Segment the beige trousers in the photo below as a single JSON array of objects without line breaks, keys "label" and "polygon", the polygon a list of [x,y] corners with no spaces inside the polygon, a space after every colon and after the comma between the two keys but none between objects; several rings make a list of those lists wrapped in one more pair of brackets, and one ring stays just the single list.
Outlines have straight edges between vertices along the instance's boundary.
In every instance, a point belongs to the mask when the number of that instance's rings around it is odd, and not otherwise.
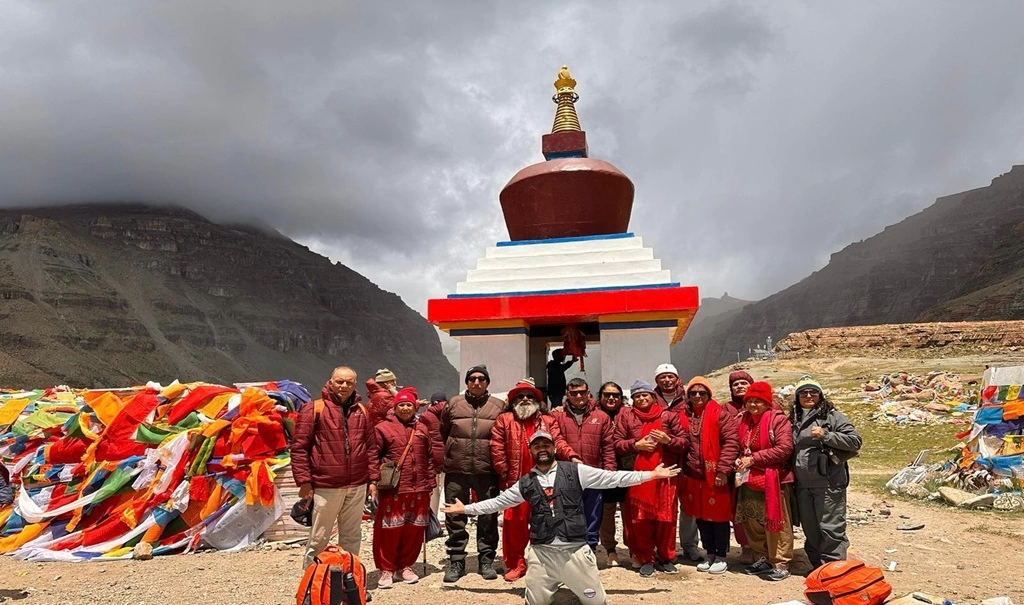
[{"label": "beige trousers", "polygon": [[756,559],[764,556],[775,569],[787,569],[793,555],[793,549],[794,535],[790,508],[789,485],[784,485],[782,492],[782,502],[783,524],[782,531],[778,533],[767,532],[763,526],[755,520],[749,519],[745,520],[742,525],[750,547]]},{"label": "beige trousers", "polygon": [[338,527],[338,543],[343,550],[356,554],[360,553],[361,543],[361,524],[366,494],[366,485],[356,487],[340,488],[316,488],[314,492],[312,523],[303,562],[304,569],[313,563],[314,557],[327,548],[335,523]]},{"label": "beige trousers", "polygon": [[574,551],[557,546],[539,545],[528,547],[526,553],[527,564],[525,601],[526,605],[550,605],[561,583],[576,595],[582,605],[605,605],[607,597],[599,576],[596,557],[586,543]]}]

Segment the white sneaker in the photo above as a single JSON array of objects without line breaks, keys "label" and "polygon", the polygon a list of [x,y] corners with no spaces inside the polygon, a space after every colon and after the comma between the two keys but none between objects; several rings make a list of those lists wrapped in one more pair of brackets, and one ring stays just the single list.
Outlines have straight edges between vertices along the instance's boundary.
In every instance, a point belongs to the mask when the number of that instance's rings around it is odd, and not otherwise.
[{"label": "white sneaker", "polygon": [[710,574],[724,574],[728,569],[727,561],[723,558],[717,558],[710,566],[708,570]]},{"label": "white sneaker", "polygon": [[696,566],[696,570],[699,572],[708,572],[712,565],[712,560],[705,560]]}]

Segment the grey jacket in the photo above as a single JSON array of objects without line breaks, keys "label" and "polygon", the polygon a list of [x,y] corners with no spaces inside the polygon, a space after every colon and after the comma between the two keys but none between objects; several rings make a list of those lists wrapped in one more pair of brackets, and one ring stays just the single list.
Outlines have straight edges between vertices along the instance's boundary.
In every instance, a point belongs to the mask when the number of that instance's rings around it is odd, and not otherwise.
[{"label": "grey jacket", "polygon": [[[844,414],[832,408],[823,418],[817,410],[804,411],[803,419],[793,421],[794,441],[793,466],[797,488],[818,488],[823,487],[846,488],[850,481],[847,460],[859,451],[862,444],[862,438]],[[826,433],[820,440],[811,436],[811,430],[817,426],[824,428]],[[827,454],[828,450],[834,451],[838,460],[838,464]]]}]

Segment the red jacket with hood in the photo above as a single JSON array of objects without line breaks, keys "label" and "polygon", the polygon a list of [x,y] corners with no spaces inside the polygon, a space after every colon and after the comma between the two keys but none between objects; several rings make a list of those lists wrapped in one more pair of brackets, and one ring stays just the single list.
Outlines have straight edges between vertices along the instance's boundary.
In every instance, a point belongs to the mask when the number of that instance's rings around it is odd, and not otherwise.
[{"label": "red jacket with hood", "polygon": [[366,380],[367,395],[369,402],[367,407],[371,417],[371,421],[374,425],[385,420],[394,407],[394,395],[386,388],[378,384],[373,378]]},{"label": "red jacket with hood", "polygon": [[570,404],[566,404],[559,410],[552,413],[563,437],[567,443],[580,457],[584,464],[601,469],[613,471],[617,469],[613,438],[614,428],[613,422],[606,412],[599,408],[595,400],[590,398],[579,423],[577,417],[570,411]]},{"label": "red jacket with hood", "polygon": [[[756,433],[751,440],[751,455],[753,462],[752,467],[761,469],[772,467],[779,471],[781,484],[794,483],[794,475],[791,463],[791,458],[794,448],[792,425],[787,415],[774,406],[763,413],[770,416],[770,447],[762,450],[758,448],[757,437]],[[745,411],[740,417],[738,422],[743,423],[751,416]],[[745,444],[741,440],[739,457],[744,455]]]},{"label": "red jacket with hood", "polygon": [[[678,414],[674,411],[665,410],[662,414],[662,424],[664,432],[670,436],[670,442],[663,445],[662,461],[665,466],[678,465],[689,447],[689,437],[682,425]],[[639,452],[635,447],[635,443],[641,438],[642,422],[632,407],[625,407],[618,413],[614,433],[614,450],[620,456],[635,455]]]},{"label": "red jacket with hood", "polygon": [[294,436],[290,448],[292,472],[297,487],[309,482],[314,488],[338,488],[353,487],[368,484],[370,474],[369,452],[375,441],[373,426],[365,412],[358,395],[354,392],[344,404],[340,405],[325,383],[321,393],[324,405],[319,417],[315,418],[315,403],[311,402],[302,407],[297,419]]},{"label": "red jacket with hood", "polygon": [[[510,487],[533,468],[533,459],[524,460],[522,442],[524,438],[525,423],[519,420],[512,411],[505,411],[498,416],[491,431],[490,448],[491,460],[495,471],[499,477],[499,483],[502,490]],[[536,422],[535,431],[543,430],[551,434],[554,440],[556,459],[566,461],[578,456],[563,437],[558,424],[552,416],[538,411],[530,420]]]},{"label": "red jacket with hood", "polygon": [[400,469],[399,485],[397,490],[387,490],[382,493],[426,493],[432,491],[436,484],[437,471],[443,463],[443,449],[434,447],[434,442],[426,425],[421,421],[413,420],[409,423],[405,423],[393,414],[375,427],[376,439],[369,455],[370,469],[369,473],[371,482],[380,481],[380,465],[387,461],[398,462],[411,438],[412,443]]}]

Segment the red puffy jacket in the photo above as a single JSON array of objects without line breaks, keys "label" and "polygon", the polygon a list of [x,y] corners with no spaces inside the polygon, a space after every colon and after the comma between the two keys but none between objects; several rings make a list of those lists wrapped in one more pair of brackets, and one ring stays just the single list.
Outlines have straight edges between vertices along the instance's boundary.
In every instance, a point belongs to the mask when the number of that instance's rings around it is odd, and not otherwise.
[{"label": "red puffy jacket", "polygon": [[423,411],[420,416],[420,421],[425,427],[430,435],[433,449],[433,455],[440,456],[441,462],[435,466],[435,470],[438,474],[443,471],[444,454],[444,442],[441,436],[440,425],[440,419],[441,413],[448,401],[442,400]]},{"label": "red puffy jacket", "polygon": [[371,418],[371,422],[375,425],[385,420],[394,407],[394,395],[391,391],[384,387],[379,385],[374,379],[368,379],[366,382],[368,402],[368,408]]},{"label": "red puffy jacket", "polygon": [[591,398],[584,412],[581,422],[577,422],[577,417],[569,411],[569,404],[552,413],[562,435],[568,444],[580,457],[584,464],[601,469],[613,471],[617,469],[613,438],[614,428],[612,420],[603,410],[599,409],[595,401]]},{"label": "red puffy jacket", "polygon": [[[666,410],[662,414],[662,421],[663,431],[669,435],[671,441],[663,446],[662,461],[665,466],[679,465],[683,458],[689,446],[689,436],[681,424],[678,413]],[[642,423],[632,407],[622,408],[617,416],[614,434],[615,452],[620,455],[638,454],[634,444],[641,438]]]},{"label": "red puffy jacket", "polygon": [[414,421],[406,424],[393,415],[375,426],[376,439],[369,456],[370,464],[370,481],[375,482],[380,481],[380,464],[387,461],[398,462],[406,448],[412,434],[412,443],[400,469],[399,485],[396,494],[431,492],[436,484],[436,471],[443,462],[443,451],[433,447],[428,428],[421,422]]},{"label": "red puffy jacket", "polygon": [[[507,489],[533,468],[533,459],[524,460],[522,442],[524,438],[525,422],[515,417],[514,412],[508,411],[498,415],[491,432],[490,451],[493,468],[498,475],[501,489]],[[539,412],[526,422],[535,422],[535,430],[542,430],[551,434],[554,440],[557,460],[567,460],[578,456],[562,436],[557,423],[552,416]]]},{"label": "red puffy jacket", "polygon": [[297,487],[310,482],[314,488],[332,488],[355,487],[369,483],[369,452],[375,440],[373,428],[357,394],[353,394],[344,408],[326,398],[319,419],[315,421],[315,402],[304,405],[298,416],[291,448],[291,462],[294,479]]}]

